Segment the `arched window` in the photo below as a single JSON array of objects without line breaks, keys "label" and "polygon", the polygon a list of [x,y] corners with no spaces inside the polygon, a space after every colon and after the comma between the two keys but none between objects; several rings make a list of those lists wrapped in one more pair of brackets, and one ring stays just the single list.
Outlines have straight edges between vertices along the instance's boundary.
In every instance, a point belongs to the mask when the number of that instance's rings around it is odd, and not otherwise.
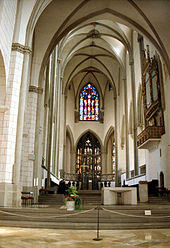
[{"label": "arched window", "polygon": [[94,190],[98,190],[98,182],[100,182],[101,178],[100,178],[102,173],[101,148],[100,144],[98,140],[92,133],[88,132],[82,136],[78,143],[77,147],[76,168],[76,174],[78,174],[79,182],[81,182],[81,189],[84,190],[90,189],[90,187]]},{"label": "arched window", "polygon": [[80,94],[80,120],[91,120],[98,121],[99,119],[99,96],[97,91],[95,87],[90,83],[89,83],[85,86],[84,86]]}]

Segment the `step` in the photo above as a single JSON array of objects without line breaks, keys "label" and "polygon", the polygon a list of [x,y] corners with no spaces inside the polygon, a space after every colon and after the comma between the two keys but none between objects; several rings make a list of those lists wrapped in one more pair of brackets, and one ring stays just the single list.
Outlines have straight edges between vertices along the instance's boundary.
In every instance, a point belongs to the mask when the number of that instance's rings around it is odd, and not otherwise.
[{"label": "step", "polygon": [[39,195],[38,199],[38,203],[41,204],[56,205],[60,205],[64,204],[64,200],[65,198],[63,194],[45,194],[43,195]]},{"label": "step", "polygon": [[[50,208],[0,208],[0,220],[1,226],[7,226],[30,227],[46,228],[71,229],[82,229],[91,230],[96,228],[98,219],[98,209],[95,205],[83,205],[83,210],[77,211],[68,211],[57,206]],[[127,229],[156,228],[170,228],[170,205],[161,205],[143,204],[139,204],[134,206],[126,205],[104,206],[100,206],[101,210],[99,210],[99,220],[101,230],[107,229],[111,230],[116,229]],[[145,216],[144,211],[147,209],[151,209],[152,216]]]},{"label": "step", "polygon": [[162,197],[154,196],[156,197],[153,196],[151,197],[149,197],[148,200],[149,203],[156,203],[161,205],[164,204],[169,204],[170,202],[170,198],[166,197]]},{"label": "step", "polygon": [[[101,191],[97,190],[79,190],[78,193],[82,200],[82,204],[97,204],[95,205],[101,204]],[[43,194],[45,195],[40,195],[38,198],[38,203],[41,204],[56,205],[60,204],[64,204],[64,195],[56,194]]]}]

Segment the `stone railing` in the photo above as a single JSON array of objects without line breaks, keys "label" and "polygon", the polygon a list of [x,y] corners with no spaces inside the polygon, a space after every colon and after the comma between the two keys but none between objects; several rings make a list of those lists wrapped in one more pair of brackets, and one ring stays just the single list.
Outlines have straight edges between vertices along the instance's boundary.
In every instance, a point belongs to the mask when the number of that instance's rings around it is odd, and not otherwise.
[{"label": "stone railing", "polygon": [[145,175],[146,173],[146,164],[142,165],[139,167],[139,175],[135,175],[135,170],[131,170],[129,173],[130,178],[133,178],[138,177],[142,175]]},{"label": "stone railing", "polygon": [[[60,171],[60,176],[66,181],[73,181],[77,182],[79,180],[79,176],[78,174],[74,174],[68,173],[62,171],[62,174]],[[99,181],[103,182],[108,181],[106,182],[111,182],[115,181],[115,174],[102,174],[101,176],[101,180]]]},{"label": "stone railing", "polygon": [[130,178],[134,178],[135,176],[135,172],[136,171],[132,170],[130,172]]},{"label": "stone railing", "polygon": [[143,165],[139,167],[140,171],[140,175],[145,175],[146,173],[146,164]]}]

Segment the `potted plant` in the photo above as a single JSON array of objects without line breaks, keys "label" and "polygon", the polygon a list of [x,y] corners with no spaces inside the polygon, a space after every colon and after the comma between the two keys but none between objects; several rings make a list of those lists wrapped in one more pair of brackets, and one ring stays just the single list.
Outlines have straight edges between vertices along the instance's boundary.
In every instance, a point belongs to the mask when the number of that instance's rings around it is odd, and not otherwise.
[{"label": "potted plant", "polygon": [[79,192],[76,191],[76,187],[74,186],[70,186],[72,187],[69,187],[67,191],[67,195],[65,195],[65,199],[66,207],[68,211],[72,211],[76,209],[80,209],[81,205],[81,199],[77,193]]}]

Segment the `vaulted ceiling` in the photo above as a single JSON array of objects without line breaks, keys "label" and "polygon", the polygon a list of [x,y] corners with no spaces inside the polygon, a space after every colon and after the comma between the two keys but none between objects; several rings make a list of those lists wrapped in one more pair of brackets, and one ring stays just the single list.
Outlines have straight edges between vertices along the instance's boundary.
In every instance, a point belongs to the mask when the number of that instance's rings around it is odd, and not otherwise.
[{"label": "vaulted ceiling", "polygon": [[[61,50],[60,55],[62,58],[62,72],[67,90],[70,84],[74,84],[75,91],[77,91],[81,83],[90,81],[95,83],[98,89],[100,88],[104,95],[104,90],[108,82],[114,90],[115,96],[117,91],[119,80],[119,76],[124,67],[125,61],[125,53],[131,50],[129,39],[131,36],[131,29],[124,25],[107,20],[97,20],[99,21],[90,22],[83,25],[80,25],[71,31],[64,37],[59,46]],[[100,84],[102,81],[102,85]]]},{"label": "vaulted ceiling", "polygon": [[[77,81],[81,82],[84,79],[92,78],[97,84],[100,76],[103,80],[103,84],[110,83],[113,87],[115,95],[118,90],[120,73],[124,71],[125,61],[127,52],[131,57],[131,34],[133,29],[140,33],[150,40],[163,58],[170,73],[170,63],[168,53],[170,50],[170,38],[168,26],[170,19],[169,11],[170,7],[170,1],[166,0],[152,0],[148,1],[132,0],[77,0],[47,0],[37,0],[37,6],[39,7],[34,9],[29,26],[30,33],[34,29],[33,43],[34,45],[34,54],[32,75],[33,81],[41,81],[40,78],[43,74],[44,67],[45,67],[50,54],[56,45],[60,46],[60,56],[62,60],[62,75],[64,78],[64,89],[67,89],[70,83],[74,83],[75,89],[78,88]],[[28,31],[28,39],[26,42],[27,46],[31,41],[31,36]]]}]

